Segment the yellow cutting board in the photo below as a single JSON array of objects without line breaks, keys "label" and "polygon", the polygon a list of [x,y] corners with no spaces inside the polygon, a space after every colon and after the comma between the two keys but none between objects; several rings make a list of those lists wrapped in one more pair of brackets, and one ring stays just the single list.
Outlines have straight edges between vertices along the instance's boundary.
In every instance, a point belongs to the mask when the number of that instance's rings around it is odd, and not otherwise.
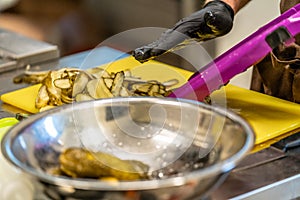
[{"label": "yellow cutting board", "polygon": [[[256,145],[253,151],[257,151],[265,148],[285,137],[296,132],[300,129],[300,105],[263,94],[238,87],[229,84],[211,95],[214,104],[222,106],[233,111],[246,119],[252,127],[255,133],[256,137],[255,143]],[[110,72],[114,72],[126,69],[130,69],[133,75],[141,78],[145,80],[157,80],[162,82],[175,78],[179,80],[179,84],[175,87],[182,85],[192,74],[191,72],[155,61],[151,61],[141,64],[131,57],[129,57],[100,66]],[[35,85],[29,87],[4,94],[1,96],[1,100],[6,103],[32,113],[38,112],[34,105],[35,101],[40,85]]]},{"label": "yellow cutting board", "polygon": [[[290,135],[300,131],[300,105],[292,102],[287,101],[267,95],[235,86],[229,84],[220,90],[214,92],[211,95],[212,100],[216,103],[231,110],[244,118],[252,127],[256,136],[255,145],[253,152],[266,148],[278,141]],[[225,90],[225,105],[224,102],[224,94],[223,89]]]}]

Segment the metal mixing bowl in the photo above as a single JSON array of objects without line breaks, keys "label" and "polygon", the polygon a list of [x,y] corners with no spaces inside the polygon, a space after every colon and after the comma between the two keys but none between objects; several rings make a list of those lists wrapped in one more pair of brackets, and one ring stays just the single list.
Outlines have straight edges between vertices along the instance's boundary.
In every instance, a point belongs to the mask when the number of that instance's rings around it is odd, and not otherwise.
[{"label": "metal mixing bowl", "polygon": [[[4,136],[1,146],[3,154],[8,161],[33,177],[44,185],[44,193],[54,199],[63,199],[67,197],[82,199],[103,199],[107,200],[130,199],[140,199],[144,200],[151,199],[163,200],[176,199],[197,199],[207,194],[214,188],[224,181],[226,176],[246,155],[253,146],[254,136],[252,129],[242,118],[227,110],[194,101],[179,99],[142,97],[117,98],[83,102],[58,107],[32,116],[16,125]],[[58,157],[65,148],[76,147],[85,148],[91,151],[99,151],[111,154],[121,159],[128,160],[139,160],[150,167],[148,174],[149,178],[142,180],[109,182],[90,178],[72,178],[65,176],[58,176],[48,173],[49,169],[59,165]]]}]

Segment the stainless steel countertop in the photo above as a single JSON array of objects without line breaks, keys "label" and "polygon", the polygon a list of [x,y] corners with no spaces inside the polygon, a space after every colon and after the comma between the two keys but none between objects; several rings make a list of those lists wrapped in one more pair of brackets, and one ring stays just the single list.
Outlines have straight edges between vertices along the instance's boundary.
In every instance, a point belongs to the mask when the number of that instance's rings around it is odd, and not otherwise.
[{"label": "stainless steel countertop", "polygon": [[[241,166],[232,171],[224,183],[213,193],[212,198],[217,200],[222,199],[227,199],[231,198],[238,199],[267,199],[284,199],[294,199],[300,196],[300,178],[291,179],[290,177],[299,176],[300,172],[300,153],[296,151],[289,153],[285,153],[278,149],[271,146],[271,147],[246,157],[241,164]],[[276,191],[280,193],[274,193],[279,186],[279,182],[287,181],[280,186],[280,190]]]},{"label": "stainless steel countertop", "polygon": [[[214,200],[229,199],[231,198],[236,199],[295,199],[300,196],[300,150],[286,153],[272,146],[272,147],[256,153],[247,156],[241,164],[230,174],[226,180],[208,199]],[[58,60],[54,60],[38,65],[32,67],[32,69],[43,70],[56,68],[66,66],[75,66],[72,64],[77,63],[83,59],[87,52],[76,54]],[[24,84],[17,85],[12,82],[13,77],[23,72],[24,68],[17,68],[16,70],[0,73],[0,95],[4,93],[28,86]],[[0,101],[0,118],[9,117],[14,117],[15,114],[22,111],[5,104]]]}]

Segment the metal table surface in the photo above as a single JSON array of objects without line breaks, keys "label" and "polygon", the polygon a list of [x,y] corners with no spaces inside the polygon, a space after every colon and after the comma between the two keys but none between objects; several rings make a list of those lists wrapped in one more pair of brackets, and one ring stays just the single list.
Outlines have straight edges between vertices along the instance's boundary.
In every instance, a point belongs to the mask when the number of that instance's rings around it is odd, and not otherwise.
[{"label": "metal table surface", "polygon": [[[229,175],[225,182],[218,188],[213,193],[208,199],[214,200],[229,199],[283,199],[300,199],[300,149],[295,149],[287,153],[274,146],[269,148],[247,156],[240,165],[233,171]],[[49,61],[39,65],[32,66],[32,69],[41,70],[47,70],[67,66],[77,66],[84,67],[83,61],[90,52],[83,52],[55,60]],[[16,70],[0,73],[0,95],[9,91],[11,91],[27,86],[24,84],[13,84],[12,80],[14,76],[23,72],[25,68],[17,68]],[[120,56],[119,51],[114,51],[104,48],[100,48],[98,53],[105,53],[110,52],[110,57],[93,59],[89,59],[88,66],[97,66],[109,62],[109,59],[114,59]],[[0,102],[0,118],[9,117],[14,117],[15,114],[22,111]]]}]

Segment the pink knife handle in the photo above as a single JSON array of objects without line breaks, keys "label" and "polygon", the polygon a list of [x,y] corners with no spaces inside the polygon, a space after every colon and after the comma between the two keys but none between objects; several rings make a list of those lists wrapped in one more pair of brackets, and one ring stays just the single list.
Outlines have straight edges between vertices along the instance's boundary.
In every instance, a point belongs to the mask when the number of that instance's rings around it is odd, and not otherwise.
[{"label": "pink knife handle", "polygon": [[190,78],[188,82],[179,88],[174,90],[169,96],[170,97],[191,99],[201,101],[207,96],[227,83],[236,75],[246,70],[254,64],[264,58],[272,49],[266,41],[266,37],[280,27],[285,27],[292,37],[299,33],[300,33],[300,3],[269,23],[239,43],[207,65],[203,67]]}]

